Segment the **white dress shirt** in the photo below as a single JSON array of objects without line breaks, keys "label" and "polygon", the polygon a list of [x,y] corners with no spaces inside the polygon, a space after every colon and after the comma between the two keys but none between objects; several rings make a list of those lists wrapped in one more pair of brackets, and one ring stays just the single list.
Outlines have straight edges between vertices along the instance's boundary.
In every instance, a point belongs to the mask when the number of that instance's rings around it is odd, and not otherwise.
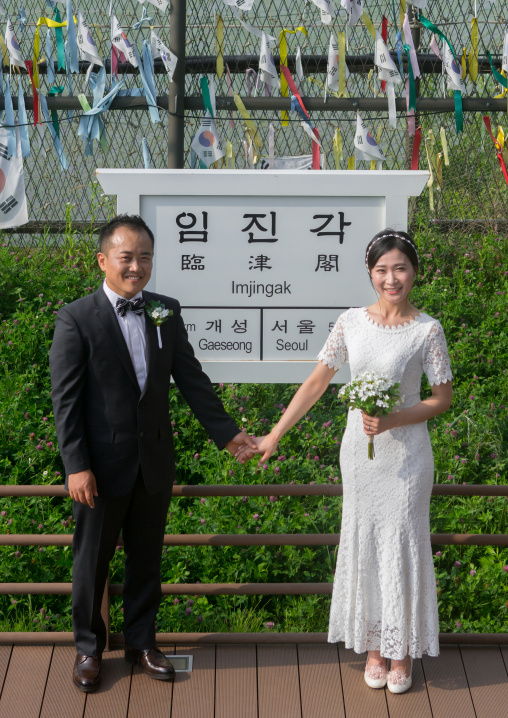
[{"label": "white dress shirt", "polygon": [[[117,313],[116,306],[117,298],[126,299],[109,288],[105,280],[103,286],[105,293],[113,307],[128,349],[133,364],[140,390],[143,391],[147,375],[146,358],[145,313],[139,315],[128,309],[122,317]],[[140,292],[130,299],[130,302],[142,297],[142,292]]]}]

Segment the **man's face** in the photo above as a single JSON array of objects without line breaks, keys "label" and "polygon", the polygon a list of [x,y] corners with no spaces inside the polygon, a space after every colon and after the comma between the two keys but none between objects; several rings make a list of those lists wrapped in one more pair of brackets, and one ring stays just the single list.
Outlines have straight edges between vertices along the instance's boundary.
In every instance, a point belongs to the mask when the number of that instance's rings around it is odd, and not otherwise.
[{"label": "man's face", "polygon": [[108,287],[124,298],[130,299],[145,287],[151,276],[153,261],[153,251],[151,239],[145,230],[126,226],[119,226],[111,237],[105,253],[99,252],[97,257],[100,268],[105,274]]}]

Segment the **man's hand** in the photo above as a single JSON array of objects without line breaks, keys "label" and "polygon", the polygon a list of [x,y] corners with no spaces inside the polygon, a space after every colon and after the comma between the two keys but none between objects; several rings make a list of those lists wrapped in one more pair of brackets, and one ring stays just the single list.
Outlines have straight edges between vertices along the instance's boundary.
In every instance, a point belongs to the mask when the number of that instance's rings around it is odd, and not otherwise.
[{"label": "man's hand", "polygon": [[233,456],[238,456],[239,449],[244,446],[246,446],[253,450],[255,454],[257,451],[257,446],[252,436],[251,436],[245,432],[239,432],[235,437],[228,442],[225,447],[229,453]]},{"label": "man's hand", "polygon": [[68,480],[69,492],[72,499],[80,503],[90,506],[90,508],[94,508],[94,497],[98,495],[95,476],[91,470],[85,470],[77,473],[69,474]]},{"label": "man's hand", "polygon": [[257,447],[254,452],[249,446],[241,446],[237,453],[237,460],[242,464],[253,457],[256,454],[262,454],[261,458],[258,463],[260,466],[270,458],[277,449],[278,443],[278,439],[271,433],[266,436],[254,437]]}]

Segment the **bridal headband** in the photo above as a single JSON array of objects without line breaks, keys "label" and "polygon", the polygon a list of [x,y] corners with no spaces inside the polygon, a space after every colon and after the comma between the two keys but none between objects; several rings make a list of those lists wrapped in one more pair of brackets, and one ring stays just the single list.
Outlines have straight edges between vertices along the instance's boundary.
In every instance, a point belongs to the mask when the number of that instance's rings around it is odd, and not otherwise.
[{"label": "bridal headband", "polygon": [[392,237],[400,239],[408,243],[412,248],[415,251],[417,258],[419,264],[420,260],[415,244],[409,239],[396,233],[388,233],[380,236],[375,239],[370,245],[366,253],[365,260],[365,265],[368,270],[368,260],[369,254],[373,246],[379,241],[385,238],[390,238]]}]

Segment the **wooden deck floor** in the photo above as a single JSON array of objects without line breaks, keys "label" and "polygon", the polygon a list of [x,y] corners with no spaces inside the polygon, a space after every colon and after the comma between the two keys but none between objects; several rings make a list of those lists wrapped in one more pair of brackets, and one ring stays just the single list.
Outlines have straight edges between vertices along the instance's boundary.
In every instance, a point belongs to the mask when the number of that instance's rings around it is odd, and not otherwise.
[{"label": "wooden deck floor", "polygon": [[[194,654],[194,671],[189,674],[178,674],[175,684],[153,681],[125,662],[121,650],[105,654],[103,669],[103,684],[99,692],[86,696],[72,685],[71,674],[75,651],[71,646],[0,646],[0,718],[508,718],[508,646],[443,646],[439,658],[425,658],[414,662],[413,687],[408,693],[396,697],[387,691],[369,689],[362,680],[365,658],[336,645],[320,644],[301,645],[266,644],[262,645],[218,645],[178,646],[176,652]],[[175,646],[168,646],[163,649],[173,653]]]}]

